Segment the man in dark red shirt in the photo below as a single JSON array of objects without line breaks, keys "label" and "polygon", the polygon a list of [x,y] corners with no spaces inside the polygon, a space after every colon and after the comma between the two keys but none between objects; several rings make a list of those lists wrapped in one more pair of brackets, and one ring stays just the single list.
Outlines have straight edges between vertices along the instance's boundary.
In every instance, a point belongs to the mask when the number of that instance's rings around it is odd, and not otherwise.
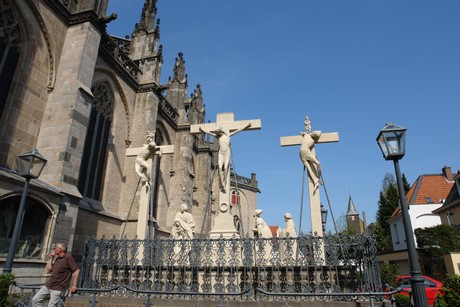
[{"label": "man in dark red shirt", "polygon": [[36,307],[43,306],[42,302],[48,295],[50,298],[48,306],[56,306],[60,298],[65,292],[71,283],[70,293],[76,292],[77,287],[76,287],[80,270],[72,256],[67,253],[67,243],[57,243],[53,251],[50,255],[46,267],[47,272],[51,272],[51,277],[32,299],[32,306]]}]

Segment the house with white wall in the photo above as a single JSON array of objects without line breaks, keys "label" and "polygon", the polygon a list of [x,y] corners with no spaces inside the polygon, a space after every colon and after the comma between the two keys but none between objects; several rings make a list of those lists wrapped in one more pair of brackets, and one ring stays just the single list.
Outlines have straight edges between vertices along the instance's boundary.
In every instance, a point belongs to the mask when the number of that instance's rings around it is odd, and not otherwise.
[{"label": "house with white wall", "polygon": [[[412,186],[406,196],[406,201],[409,207],[409,213],[413,229],[432,227],[441,224],[441,218],[439,214],[432,212],[441,207],[445,201],[454,183],[454,177],[450,167],[444,166],[441,174],[424,174],[419,176]],[[393,251],[407,250],[406,239],[401,211],[399,206],[394,212],[389,221],[391,230]],[[415,235],[413,234],[414,240],[416,241]]]},{"label": "house with white wall", "polygon": [[[454,185],[455,180],[450,167],[444,166],[441,174],[424,174],[419,176],[406,195],[406,202],[409,207],[409,213],[413,230],[420,228],[432,227],[441,224],[441,217],[435,210],[440,209],[447,200],[449,193]],[[393,251],[384,253],[378,255],[380,264],[395,264],[399,266],[399,275],[410,275],[410,268],[406,242],[406,238],[403,225],[401,210],[397,207],[389,221],[391,231]],[[417,252],[423,275],[427,275],[439,279],[445,278],[445,271],[439,263],[434,263],[430,257],[425,257],[425,253],[421,249],[417,247]]]}]

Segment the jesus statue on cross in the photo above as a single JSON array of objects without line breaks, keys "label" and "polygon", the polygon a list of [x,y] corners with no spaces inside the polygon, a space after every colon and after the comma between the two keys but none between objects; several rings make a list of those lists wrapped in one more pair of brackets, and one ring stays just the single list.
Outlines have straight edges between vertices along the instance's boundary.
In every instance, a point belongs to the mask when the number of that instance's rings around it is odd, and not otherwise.
[{"label": "jesus statue on cross", "polygon": [[230,140],[232,136],[241,131],[251,127],[251,123],[249,123],[237,129],[227,133],[222,127],[218,127],[214,132],[200,127],[199,130],[204,133],[211,135],[217,139],[219,144],[218,161],[218,167],[221,191],[225,192],[227,182],[227,178],[229,178],[229,168],[231,153],[231,147]]},{"label": "jesus statue on cross", "polygon": [[311,124],[308,115],[305,119],[305,132],[300,132],[301,138],[299,155],[302,162],[305,167],[308,171],[308,175],[313,183],[314,187],[314,191],[318,189],[321,178],[321,165],[316,156],[314,146],[318,141],[321,135],[321,131],[317,130],[311,132]]},{"label": "jesus statue on cross", "polygon": [[212,136],[217,140],[219,146],[218,153],[218,171],[220,188],[219,195],[219,213],[216,217],[213,228],[210,233],[210,237],[214,238],[218,238],[222,235],[227,239],[239,234],[234,225],[233,217],[229,209],[231,200],[230,186],[230,171],[231,149],[231,145],[230,141],[232,136],[241,131],[257,130],[261,129],[261,122],[259,119],[253,120],[246,120],[234,121],[234,113],[229,112],[217,114],[217,121],[214,123],[205,123],[190,125],[190,132],[195,135],[206,133]]}]

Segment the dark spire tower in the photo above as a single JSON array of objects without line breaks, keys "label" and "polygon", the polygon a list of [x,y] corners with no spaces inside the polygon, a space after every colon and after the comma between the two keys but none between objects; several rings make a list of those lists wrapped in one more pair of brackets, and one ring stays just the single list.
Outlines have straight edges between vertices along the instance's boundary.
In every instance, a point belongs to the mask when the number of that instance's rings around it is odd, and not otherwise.
[{"label": "dark spire tower", "polygon": [[141,84],[146,84],[153,83],[160,84],[160,80],[161,66],[163,62],[162,51],[162,46],[159,45],[160,33],[160,20],[158,19],[155,24],[156,13],[157,14],[156,0],[145,0],[141,16],[140,22],[135,25],[135,28],[131,36],[131,43],[130,56],[133,61],[138,64],[143,74],[139,78]]},{"label": "dark spire tower", "polygon": [[347,226],[347,230],[354,233],[361,234],[364,230],[364,224],[362,220],[361,220],[351,197],[350,195],[348,205],[348,209],[346,214]]}]

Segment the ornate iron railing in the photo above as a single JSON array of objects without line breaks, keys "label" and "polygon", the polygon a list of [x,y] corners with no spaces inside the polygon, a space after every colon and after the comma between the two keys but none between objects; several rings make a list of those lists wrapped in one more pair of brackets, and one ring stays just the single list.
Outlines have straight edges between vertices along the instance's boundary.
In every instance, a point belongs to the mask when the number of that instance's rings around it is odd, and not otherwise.
[{"label": "ornate iron railing", "polygon": [[205,298],[218,297],[230,300],[284,300],[288,297],[293,300],[322,301],[351,301],[360,296],[381,298],[382,288],[375,246],[373,237],[364,235],[348,236],[327,235],[323,238],[310,235],[302,235],[297,238],[276,238],[270,239],[250,238],[174,240],[100,239],[89,238],[86,244],[81,276],[81,289],[120,289],[100,294],[110,296],[126,296],[166,298],[187,298],[199,296]]}]

